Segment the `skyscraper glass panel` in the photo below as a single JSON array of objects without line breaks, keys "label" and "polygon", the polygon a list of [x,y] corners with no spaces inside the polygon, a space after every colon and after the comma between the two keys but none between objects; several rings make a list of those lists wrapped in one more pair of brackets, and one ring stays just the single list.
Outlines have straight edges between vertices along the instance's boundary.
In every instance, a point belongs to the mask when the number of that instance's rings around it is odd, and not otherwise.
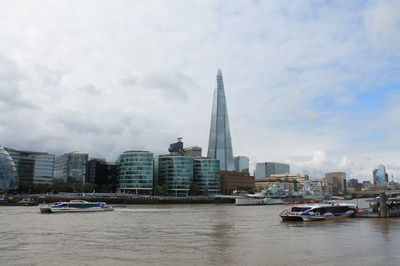
[{"label": "skyscraper glass panel", "polygon": [[153,185],[153,163],[154,157],[153,153],[146,151],[127,151],[120,155],[117,161],[118,173],[118,187],[120,191],[127,192],[129,191],[135,194],[146,194],[150,195],[152,193]]},{"label": "skyscraper glass panel", "polygon": [[213,104],[211,122],[209,140],[208,153],[207,157],[211,158],[220,160],[220,170],[234,170],[234,165],[232,147],[228,116],[227,108],[224,89],[223,78],[221,70],[218,70],[217,77],[217,85],[214,92]]},{"label": "skyscraper glass panel", "polygon": [[183,156],[166,155],[158,156],[158,177],[159,185],[166,185],[168,195],[173,196],[188,196],[190,188],[193,182],[193,159],[189,157]]},{"label": "skyscraper glass panel", "polygon": [[4,148],[0,146],[0,191],[19,188],[18,187],[18,185],[17,172],[15,164],[12,158],[9,154]]},{"label": "skyscraper glass panel", "polygon": [[208,193],[212,194],[216,194],[220,192],[220,181],[219,164],[219,160],[214,159],[202,158],[194,158],[194,183],[197,184],[199,191],[202,192],[208,191]]}]

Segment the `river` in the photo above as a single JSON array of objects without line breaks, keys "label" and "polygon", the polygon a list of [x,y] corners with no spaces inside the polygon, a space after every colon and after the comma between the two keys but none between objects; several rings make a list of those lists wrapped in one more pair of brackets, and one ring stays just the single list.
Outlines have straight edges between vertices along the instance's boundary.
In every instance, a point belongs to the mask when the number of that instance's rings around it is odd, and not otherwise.
[{"label": "river", "polygon": [[0,265],[7,265],[364,265],[400,265],[400,219],[358,218],[350,218],[332,221],[296,222],[281,222],[278,213],[285,206],[236,206],[229,204],[200,204],[196,205],[134,205],[118,208],[115,212],[90,213],[40,214],[38,207],[0,207]]}]

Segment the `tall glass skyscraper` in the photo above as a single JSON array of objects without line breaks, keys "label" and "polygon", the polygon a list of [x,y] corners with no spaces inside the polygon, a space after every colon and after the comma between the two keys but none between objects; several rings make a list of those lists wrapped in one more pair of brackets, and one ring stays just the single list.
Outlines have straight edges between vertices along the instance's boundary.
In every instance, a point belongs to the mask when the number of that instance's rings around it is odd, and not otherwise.
[{"label": "tall glass skyscraper", "polygon": [[208,155],[206,155],[210,158],[217,159],[220,161],[220,169],[230,171],[234,170],[234,163],[233,158],[231,138],[228,117],[224,88],[223,79],[221,70],[218,70],[217,77],[217,86],[214,92],[213,105],[209,138]]}]

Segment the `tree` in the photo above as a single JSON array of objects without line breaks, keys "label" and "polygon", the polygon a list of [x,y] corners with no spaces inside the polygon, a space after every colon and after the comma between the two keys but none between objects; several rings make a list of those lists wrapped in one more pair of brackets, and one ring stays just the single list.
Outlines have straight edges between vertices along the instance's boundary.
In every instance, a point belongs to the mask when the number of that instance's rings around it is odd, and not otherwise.
[{"label": "tree", "polygon": [[206,188],[205,190],[204,188],[203,195],[208,196],[209,192],[210,191]]},{"label": "tree", "polygon": [[199,187],[197,183],[193,183],[190,188],[190,190],[189,194],[192,195],[198,195],[199,193]]},{"label": "tree", "polygon": [[84,184],[80,187],[80,191],[87,193],[94,192],[92,191],[98,190],[98,186],[96,184],[90,183],[86,183]]},{"label": "tree", "polygon": [[167,190],[166,185],[159,185],[155,187],[154,192],[155,195],[163,196],[166,195]]}]

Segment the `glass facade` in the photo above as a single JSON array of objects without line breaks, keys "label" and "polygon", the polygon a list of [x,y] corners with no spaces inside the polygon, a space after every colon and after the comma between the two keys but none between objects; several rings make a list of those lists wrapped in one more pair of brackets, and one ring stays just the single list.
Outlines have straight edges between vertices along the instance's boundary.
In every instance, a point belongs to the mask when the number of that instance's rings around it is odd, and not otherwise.
[{"label": "glass facade", "polygon": [[55,157],[54,178],[55,183],[63,183],[76,184],[80,185],[86,182],[86,170],[88,158],[88,153],[71,152],[73,153],[68,153],[61,156]]},{"label": "glass facade", "polygon": [[230,131],[228,117],[226,101],[225,97],[223,79],[221,70],[218,70],[217,79],[217,86],[214,92],[213,104],[211,122],[209,140],[208,153],[207,157],[220,160],[220,170],[234,171],[234,165],[232,147]]},{"label": "glass facade", "polygon": [[279,163],[265,162],[263,163],[257,163],[256,166],[255,174],[255,178],[262,178],[269,177],[273,174],[289,174],[290,172],[290,165],[286,164]]},{"label": "glass facade", "polygon": [[377,169],[374,170],[374,183],[376,184],[385,183],[383,182],[388,182],[388,176],[386,172],[385,166],[381,164],[379,165],[378,165]]},{"label": "glass facade", "polygon": [[194,183],[196,183],[200,192],[204,192],[207,191],[211,194],[218,194],[220,191],[220,184],[219,161],[215,159],[201,158],[194,158]]},{"label": "glass facade", "polygon": [[12,158],[9,154],[4,148],[0,146],[0,189],[1,191],[5,190],[14,189],[18,188],[18,184],[17,171],[15,164]]},{"label": "glass facade", "polygon": [[121,192],[132,192],[136,194],[152,194],[153,186],[153,165],[154,157],[153,153],[146,151],[127,151],[120,155],[117,161],[118,173],[118,187]]},{"label": "glass facade", "polygon": [[33,182],[35,184],[52,184],[53,182],[54,170],[54,164],[55,156],[51,154],[43,153],[42,153],[35,154],[35,156],[34,177]]},{"label": "glass facade", "polygon": [[54,155],[42,152],[24,151],[7,148],[5,148],[10,155],[13,159],[17,168],[19,184],[21,185],[40,184],[50,184],[53,182],[54,168]]},{"label": "glass facade", "polygon": [[159,185],[166,185],[167,191],[168,196],[188,196],[191,186],[193,182],[193,159],[189,157],[183,156],[163,155],[158,157],[158,179]]},{"label": "glass facade", "polygon": [[115,192],[116,188],[117,172],[117,165],[112,163],[108,163],[105,159],[92,159],[88,161],[87,167],[86,182],[92,183],[98,185],[100,189],[105,187],[104,186],[108,187],[111,191]]},{"label": "glass facade", "polygon": [[240,172],[249,173],[249,158],[244,156],[238,156],[234,158],[235,170]]}]

